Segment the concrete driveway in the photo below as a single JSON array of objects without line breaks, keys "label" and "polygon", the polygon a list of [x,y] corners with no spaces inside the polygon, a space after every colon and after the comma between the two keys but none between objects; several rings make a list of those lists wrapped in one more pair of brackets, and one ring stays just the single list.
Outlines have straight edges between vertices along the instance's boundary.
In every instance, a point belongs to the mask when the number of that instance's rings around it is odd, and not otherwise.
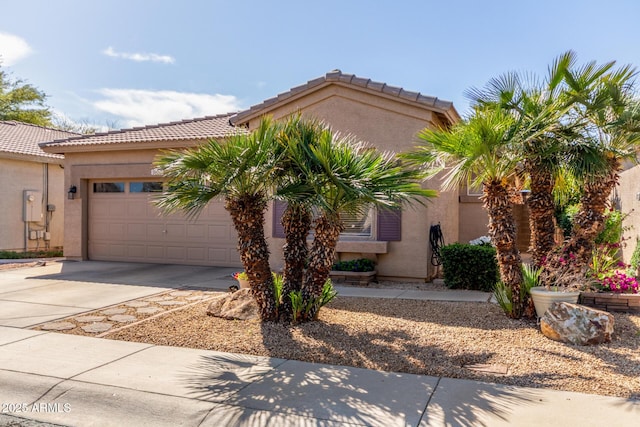
[{"label": "concrete driveway", "polygon": [[57,261],[41,266],[0,271],[0,326],[20,327],[25,328],[151,295],[174,288],[201,288],[225,290],[235,282],[230,276],[238,268],[148,264],[90,261],[77,262],[71,261]]}]

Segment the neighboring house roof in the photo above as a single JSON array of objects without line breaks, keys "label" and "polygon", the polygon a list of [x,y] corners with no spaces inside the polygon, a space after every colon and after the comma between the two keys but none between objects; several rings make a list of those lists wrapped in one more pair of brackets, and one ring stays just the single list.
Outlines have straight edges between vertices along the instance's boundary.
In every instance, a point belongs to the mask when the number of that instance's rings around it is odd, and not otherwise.
[{"label": "neighboring house roof", "polygon": [[240,132],[246,132],[245,128],[236,128],[230,124],[229,119],[234,113],[221,115],[204,117],[168,123],[125,129],[55,140],[40,145],[46,152],[65,152],[74,147],[95,146],[103,146],[128,143],[140,143],[144,144],[165,141],[179,141],[206,140],[212,138],[222,138]]},{"label": "neighboring house roof", "polygon": [[337,84],[372,93],[400,101],[414,103],[433,111],[445,124],[449,125],[461,120],[451,101],[440,100],[436,97],[427,96],[418,92],[408,91],[400,87],[392,86],[366,78],[359,77],[352,74],[346,74],[339,70],[333,70],[324,76],[311,80],[304,84],[293,88],[286,92],[282,93],[259,104],[255,105],[231,118],[231,124],[243,124],[256,117],[264,115],[275,109],[283,103],[292,101],[307,95],[312,92],[332,84]]},{"label": "neighboring house roof", "polygon": [[45,152],[40,148],[39,143],[52,140],[52,139],[67,138],[79,135],[75,133],[48,128],[27,123],[15,121],[0,121],[0,157],[8,157],[43,162],[47,162],[53,159],[61,160],[64,156]]}]

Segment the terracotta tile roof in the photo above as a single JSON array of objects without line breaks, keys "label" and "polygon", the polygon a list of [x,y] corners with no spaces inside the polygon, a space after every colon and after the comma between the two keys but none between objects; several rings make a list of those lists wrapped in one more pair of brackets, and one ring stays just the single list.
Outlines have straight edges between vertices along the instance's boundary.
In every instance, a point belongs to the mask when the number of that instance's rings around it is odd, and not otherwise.
[{"label": "terracotta tile roof", "polygon": [[4,154],[26,156],[32,156],[61,159],[65,156],[45,152],[40,148],[39,143],[52,140],[52,139],[67,138],[78,135],[78,134],[15,121],[0,121],[0,157]]},{"label": "terracotta tile roof", "polygon": [[359,77],[352,74],[346,74],[339,70],[333,70],[324,76],[311,80],[306,83],[289,90],[239,113],[231,119],[232,124],[243,123],[246,118],[266,113],[272,105],[285,101],[298,95],[302,92],[306,92],[333,82],[359,87],[369,91],[376,92],[389,96],[421,104],[433,110],[448,122],[456,121],[460,119],[459,115],[453,106],[453,102],[437,99],[439,98],[424,95],[418,92],[408,91],[403,88],[389,85],[366,78]]},{"label": "terracotta tile roof", "polygon": [[226,114],[222,115],[211,116],[161,124],[117,130],[89,135],[75,136],[70,138],[51,140],[41,146],[49,151],[64,147],[91,145],[119,144],[137,142],[141,143],[163,141],[205,140],[211,138],[221,138],[237,132],[245,132],[245,128],[238,128],[231,125],[228,119],[234,114]]}]

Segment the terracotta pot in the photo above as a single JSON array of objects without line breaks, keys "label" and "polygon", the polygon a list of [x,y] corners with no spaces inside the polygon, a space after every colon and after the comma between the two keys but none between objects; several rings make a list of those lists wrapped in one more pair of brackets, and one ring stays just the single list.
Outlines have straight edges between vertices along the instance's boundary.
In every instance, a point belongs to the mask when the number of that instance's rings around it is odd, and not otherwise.
[{"label": "terracotta pot", "polygon": [[560,302],[577,303],[580,295],[580,291],[556,291],[552,289],[549,290],[544,287],[534,287],[530,289],[530,294],[533,300],[536,311],[537,317],[541,318],[544,314],[554,302]]}]

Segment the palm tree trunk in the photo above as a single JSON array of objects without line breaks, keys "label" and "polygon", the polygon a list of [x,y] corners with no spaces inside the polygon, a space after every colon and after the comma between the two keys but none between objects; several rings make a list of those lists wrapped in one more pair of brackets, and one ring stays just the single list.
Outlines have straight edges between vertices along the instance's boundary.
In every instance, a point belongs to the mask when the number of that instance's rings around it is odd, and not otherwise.
[{"label": "palm tree trunk", "polygon": [[516,245],[516,229],[512,205],[510,201],[509,190],[499,179],[484,183],[482,199],[489,215],[489,233],[497,252],[497,258],[502,282],[512,290],[512,311],[509,315],[514,318],[521,318],[523,311],[523,302],[520,296],[523,279],[521,267],[522,263],[521,257]]},{"label": "palm tree trunk", "polygon": [[618,183],[621,167],[619,159],[612,157],[608,159],[609,165],[609,173],[604,177],[590,180],[585,184],[583,194],[580,203],[580,210],[574,217],[574,222],[573,231],[567,249],[568,253],[572,253],[577,257],[578,261],[586,265],[590,262],[596,238],[604,228],[605,222],[604,213],[608,205],[608,200],[612,192]]},{"label": "palm tree trunk", "polygon": [[244,268],[251,286],[251,292],[259,307],[261,319],[265,321],[275,321],[277,317],[277,309],[272,275],[269,260],[269,251],[264,232],[264,214],[267,204],[264,194],[258,194],[241,196],[240,198],[226,198],[224,207],[229,211],[238,235],[238,248]]},{"label": "palm tree trunk", "polygon": [[[312,298],[321,297],[324,284],[329,277],[335,258],[335,251],[340,233],[345,229],[339,215],[333,216],[322,215],[315,220],[315,233],[314,238],[310,252],[309,265],[305,273],[302,291],[303,300],[308,301]],[[313,308],[305,320],[312,320],[315,316],[317,308]]]},{"label": "palm tree trunk", "polygon": [[286,209],[282,218],[282,224],[284,228],[285,236],[285,243],[283,247],[284,257],[282,300],[279,315],[281,320],[288,322],[292,320],[292,310],[291,301],[289,296],[291,292],[302,290],[303,277],[308,255],[307,237],[311,227],[312,216],[308,208],[301,205],[289,204]]},{"label": "palm tree trunk", "polygon": [[531,162],[527,162],[531,183],[531,193],[527,201],[530,214],[531,246],[532,256],[535,265],[541,265],[548,253],[553,249],[555,242],[554,202],[552,193],[554,184],[553,176],[550,171],[546,170],[542,165]]}]

